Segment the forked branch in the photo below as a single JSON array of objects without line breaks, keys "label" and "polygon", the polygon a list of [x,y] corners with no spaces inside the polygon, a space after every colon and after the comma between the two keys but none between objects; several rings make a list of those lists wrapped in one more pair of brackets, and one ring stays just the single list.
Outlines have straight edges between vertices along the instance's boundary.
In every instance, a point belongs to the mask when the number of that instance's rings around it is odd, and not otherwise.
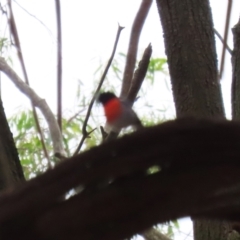
[{"label": "forked branch", "polygon": [[126,63],[124,72],[123,77],[122,87],[120,96],[123,98],[126,98],[130,88],[135,66],[138,48],[138,44],[140,37],[141,32],[147,16],[151,6],[152,2],[152,0],[142,0],[142,2],[139,9],[137,13],[132,27],[130,39],[128,49]]}]

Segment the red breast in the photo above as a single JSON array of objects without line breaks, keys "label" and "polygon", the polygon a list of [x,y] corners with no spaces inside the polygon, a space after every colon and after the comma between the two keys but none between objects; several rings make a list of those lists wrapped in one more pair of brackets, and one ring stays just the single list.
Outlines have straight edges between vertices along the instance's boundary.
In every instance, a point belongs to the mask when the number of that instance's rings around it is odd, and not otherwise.
[{"label": "red breast", "polygon": [[108,101],[108,102],[104,104],[104,110],[107,121],[107,122],[112,123],[120,117],[122,113],[122,105],[118,98],[114,98]]}]

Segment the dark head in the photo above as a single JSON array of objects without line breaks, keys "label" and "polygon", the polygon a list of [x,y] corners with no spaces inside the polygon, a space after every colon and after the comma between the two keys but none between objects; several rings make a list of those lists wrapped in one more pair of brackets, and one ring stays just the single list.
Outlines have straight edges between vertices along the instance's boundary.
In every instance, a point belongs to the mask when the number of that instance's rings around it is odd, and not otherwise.
[{"label": "dark head", "polygon": [[115,94],[111,92],[102,92],[104,93],[100,93],[97,100],[104,105],[105,104],[111,100],[115,98],[117,98]]}]

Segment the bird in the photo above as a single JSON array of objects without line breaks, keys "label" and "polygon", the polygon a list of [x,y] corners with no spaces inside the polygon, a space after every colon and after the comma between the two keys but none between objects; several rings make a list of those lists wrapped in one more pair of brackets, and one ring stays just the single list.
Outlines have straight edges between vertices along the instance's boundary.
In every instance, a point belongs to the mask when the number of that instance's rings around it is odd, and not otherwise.
[{"label": "bird", "polygon": [[118,98],[114,93],[110,92],[103,92],[101,93],[100,93],[97,99],[103,106],[106,119],[106,131],[108,132],[112,131],[114,132],[118,132],[123,128],[125,128],[131,126],[136,130],[139,130],[143,128],[143,126],[140,120],[137,115],[132,108],[130,103],[128,101]]}]

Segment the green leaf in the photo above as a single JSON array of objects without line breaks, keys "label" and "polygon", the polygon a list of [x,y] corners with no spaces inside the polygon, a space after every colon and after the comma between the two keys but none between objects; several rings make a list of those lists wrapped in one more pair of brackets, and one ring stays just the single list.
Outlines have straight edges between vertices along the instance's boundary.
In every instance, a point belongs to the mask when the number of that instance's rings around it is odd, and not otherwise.
[{"label": "green leaf", "polygon": [[173,223],[174,227],[178,229],[179,231],[180,228],[178,220],[172,220],[174,221],[170,221]]}]

